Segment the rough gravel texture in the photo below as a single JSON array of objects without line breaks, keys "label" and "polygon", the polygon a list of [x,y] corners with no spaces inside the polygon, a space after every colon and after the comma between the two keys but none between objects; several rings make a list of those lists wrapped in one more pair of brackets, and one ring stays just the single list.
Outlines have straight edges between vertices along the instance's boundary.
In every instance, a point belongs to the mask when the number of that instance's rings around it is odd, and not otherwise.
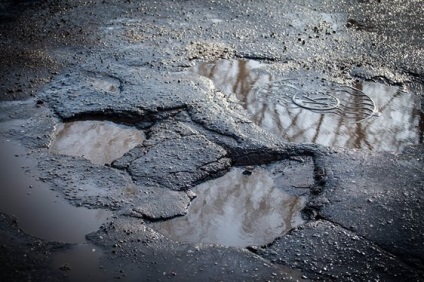
[{"label": "rough gravel texture", "polygon": [[[87,240],[103,251],[100,261],[108,280],[130,280],[223,281],[327,280],[424,281],[424,222],[422,218],[424,185],[422,131],[420,145],[408,147],[402,154],[326,148],[313,144],[293,144],[267,133],[252,122],[243,107],[207,79],[191,72],[193,65],[218,59],[252,59],[266,64],[259,70],[275,78],[304,76],[351,86],[358,80],[370,80],[411,89],[422,106],[416,109],[424,116],[423,1],[354,0],[248,1],[240,0],[188,1],[50,0],[0,1],[0,134],[8,140],[25,146],[27,155],[37,162],[38,181],[44,181],[73,205],[113,211],[115,216],[99,230],[87,236]],[[172,242],[149,227],[151,222],[185,215],[195,195],[189,190],[197,184],[221,176],[232,166],[252,166],[302,158],[310,160],[314,175],[307,188],[308,202],[303,214],[308,223],[267,245],[242,248]],[[147,135],[144,142],[107,166],[96,165],[83,158],[53,154],[48,148],[57,124],[77,120],[107,120],[133,127]],[[2,243],[0,257],[0,281],[32,280],[53,281],[64,279],[64,275],[51,267],[52,253],[60,254],[63,250],[53,243],[35,239],[19,231],[10,216],[0,215]]]}]

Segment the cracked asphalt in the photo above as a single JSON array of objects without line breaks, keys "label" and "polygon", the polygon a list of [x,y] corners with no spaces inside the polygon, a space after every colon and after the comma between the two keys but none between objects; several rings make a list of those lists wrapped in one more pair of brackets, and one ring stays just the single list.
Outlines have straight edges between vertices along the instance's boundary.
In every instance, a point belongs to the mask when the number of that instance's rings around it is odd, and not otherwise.
[{"label": "cracked asphalt", "polygon": [[[111,216],[79,242],[39,238],[22,227],[19,219],[0,205],[0,281],[116,281],[195,281],[303,281],[424,281],[424,172],[423,125],[424,121],[423,0],[276,1],[196,0],[126,1],[5,0],[0,3],[0,140],[3,147],[7,143],[19,145],[22,151],[9,153],[28,164],[22,170],[34,180],[25,197],[31,198],[38,184],[46,185],[68,205],[108,212]],[[288,142],[254,123],[244,107],[207,78],[195,73],[192,67],[217,60],[253,60],[263,63],[258,70],[278,79],[304,76],[350,86],[359,81],[373,81],[413,93],[416,103],[418,140],[400,152],[373,151],[348,148],[330,148],[316,144]],[[173,241],[155,230],[155,223],[185,215],[197,195],[191,190],[198,185],[220,177],[235,168],[240,168],[248,174],[255,168],[271,165],[284,166],[288,160],[302,163],[311,174],[288,169],[289,193],[308,198],[301,214],[306,222],[266,245],[241,247]],[[84,121],[105,121],[141,132],[142,142],[107,164],[95,163],[81,155],[65,155],[51,150],[59,126]],[[67,263],[58,257],[83,245],[89,250]],[[30,217],[38,213],[24,205]],[[78,265],[77,260],[87,262],[85,267]]]}]

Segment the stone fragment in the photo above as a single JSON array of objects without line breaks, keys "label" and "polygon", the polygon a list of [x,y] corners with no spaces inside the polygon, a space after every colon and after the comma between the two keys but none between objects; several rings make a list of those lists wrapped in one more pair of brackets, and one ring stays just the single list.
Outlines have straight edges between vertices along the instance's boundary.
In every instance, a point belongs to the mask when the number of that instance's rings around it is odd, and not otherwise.
[{"label": "stone fragment", "polygon": [[172,190],[186,190],[198,183],[220,173],[227,170],[230,166],[230,160],[226,156],[226,151],[219,146],[209,141],[204,136],[188,136],[177,139],[167,140],[152,147],[141,157],[132,162],[128,170],[138,185],[167,187]]}]

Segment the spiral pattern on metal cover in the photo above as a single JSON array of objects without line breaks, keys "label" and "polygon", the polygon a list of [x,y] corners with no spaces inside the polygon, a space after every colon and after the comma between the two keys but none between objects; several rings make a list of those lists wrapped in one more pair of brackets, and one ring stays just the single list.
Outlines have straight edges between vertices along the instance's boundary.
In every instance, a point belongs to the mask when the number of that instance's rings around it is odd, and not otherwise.
[{"label": "spiral pattern on metal cover", "polygon": [[372,98],[362,91],[358,89],[333,82],[327,82],[310,80],[292,79],[285,79],[281,80],[273,81],[268,84],[255,89],[255,93],[257,97],[270,97],[271,94],[278,98],[278,102],[290,106],[294,105],[314,112],[335,114],[341,116],[345,119],[354,122],[361,122],[377,114],[378,112],[376,105]]}]

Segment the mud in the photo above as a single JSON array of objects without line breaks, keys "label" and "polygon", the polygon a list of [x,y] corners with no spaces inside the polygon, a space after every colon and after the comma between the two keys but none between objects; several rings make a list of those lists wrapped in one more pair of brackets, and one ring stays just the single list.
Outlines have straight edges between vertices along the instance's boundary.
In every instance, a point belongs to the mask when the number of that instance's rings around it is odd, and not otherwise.
[{"label": "mud", "polygon": [[[0,281],[34,280],[38,281],[75,280],[172,280],[179,281],[208,280],[218,281],[335,280],[424,280],[423,267],[422,174],[423,47],[422,5],[420,1],[265,1],[115,1],[50,1],[3,1],[0,5],[0,104],[1,138],[23,146],[25,156],[14,157],[29,163],[13,173],[24,179],[34,176],[50,189],[45,199],[55,198],[92,214],[99,208],[114,215],[97,230],[79,230],[80,234],[92,231],[81,245],[54,243],[32,237],[19,229],[10,216],[1,215]],[[239,177],[248,179],[265,166],[273,167],[285,162],[305,163],[308,170],[283,170],[283,177],[271,175],[276,187],[269,189],[274,203],[285,200],[284,191],[292,197],[306,197],[302,211],[303,224],[285,231],[266,246],[234,247],[214,244],[173,241],[151,228],[160,222],[189,218],[189,210],[203,194],[195,188],[229,176],[239,168],[247,171]],[[78,156],[54,153],[48,148],[55,138],[55,128],[62,124],[80,124],[85,121],[100,122],[141,134],[141,141],[100,163]],[[217,69],[217,59],[231,60],[221,63],[232,73],[227,78],[237,77],[239,67],[243,64],[249,79],[257,82],[251,93],[263,93],[259,106],[252,107],[251,94],[241,103],[234,91],[250,91],[252,84],[240,81],[227,87],[193,72],[193,68]],[[282,79],[295,81],[288,89],[305,91],[294,98],[299,115],[296,124],[296,133],[275,124],[291,124],[294,119],[279,114],[291,115],[280,96],[259,91],[265,86],[278,90]],[[361,110],[344,118],[335,106],[348,102],[333,95],[313,96],[314,88],[324,93],[328,86],[362,95]],[[257,113],[263,115],[261,124],[251,118]],[[345,121],[360,118],[365,120],[350,125]],[[31,195],[19,195],[19,201],[39,192],[30,191]],[[228,63],[241,59],[248,63]],[[379,115],[368,98],[375,102]]]}]

